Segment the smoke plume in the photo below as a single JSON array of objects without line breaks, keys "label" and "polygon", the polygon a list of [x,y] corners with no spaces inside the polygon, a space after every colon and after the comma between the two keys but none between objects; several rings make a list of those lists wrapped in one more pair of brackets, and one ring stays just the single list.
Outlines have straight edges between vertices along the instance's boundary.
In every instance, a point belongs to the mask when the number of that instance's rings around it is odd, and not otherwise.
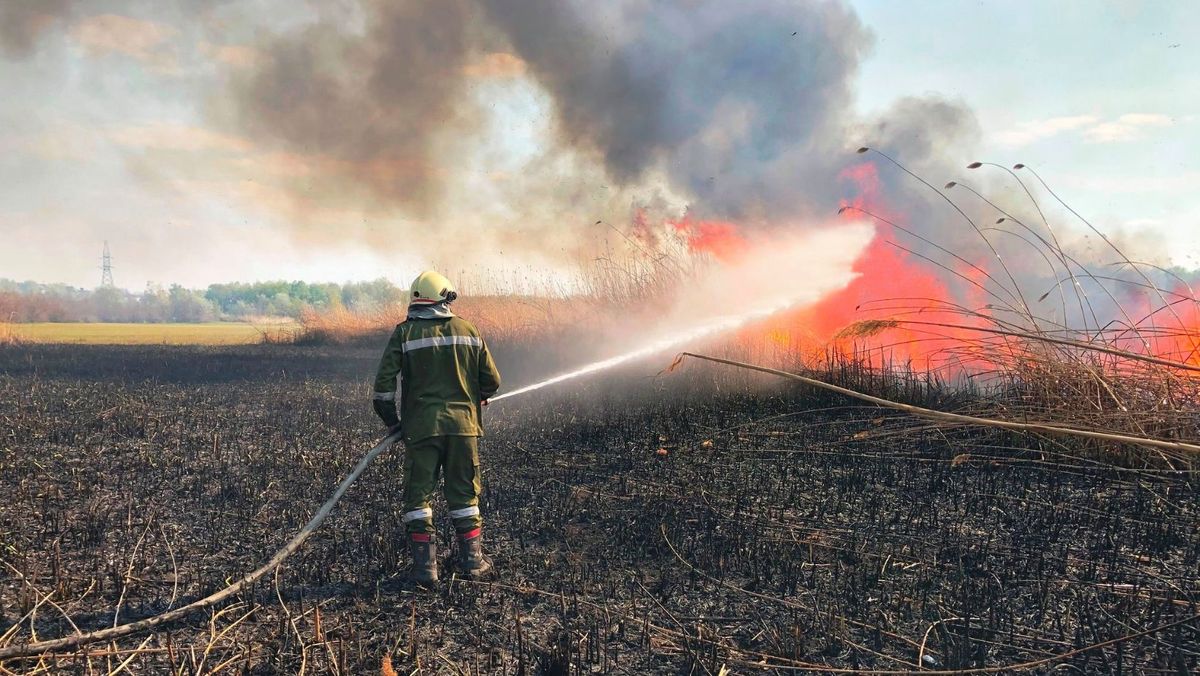
[{"label": "smoke plume", "polygon": [[465,0],[440,0],[436,2],[369,2],[363,8],[366,27],[358,34],[348,25],[355,17],[335,11],[305,29],[273,38],[259,50],[265,55],[260,66],[250,73],[236,75],[231,84],[236,122],[248,135],[284,149],[318,158],[333,176],[362,184],[384,204],[401,204],[420,214],[444,193],[432,155],[439,131],[470,123],[473,110],[460,105],[463,92],[462,68],[472,45],[473,7]]},{"label": "smoke plume", "polygon": [[734,3],[697,3],[684,0],[650,3],[610,3],[486,0],[489,16],[502,29],[538,80],[553,96],[563,142],[596,149],[610,173],[619,181],[635,181],[654,168],[660,168],[703,214],[718,217],[794,217],[834,195],[838,158],[844,156],[846,127],[853,122],[851,99],[853,77],[871,38],[856,16],[841,3],[799,3],[768,0]]},{"label": "smoke plume", "polygon": [[[589,206],[627,213],[578,213],[578,223],[629,216],[630,208],[672,194],[676,211],[765,225],[833,212],[846,188],[839,174],[854,160],[849,152],[865,124],[853,107],[853,83],[873,37],[842,2],[799,3],[780,0],[698,3],[691,0],[588,2],[580,0],[453,0],[437,3],[364,1],[360,14],[332,13],[304,29],[274,37],[258,47],[266,55],[258,67],[233,79],[233,120],[241,130],[292,152],[321,155],[338,176],[368,190],[370,199],[418,217],[455,218],[449,206],[462,202],[461,165],[470,161],[469,139],[488,107],[470,80],[471,65],[484,55],[512,53],[501,62],[520,64],[518,79],[538,88],[550,102],[548,145],[516,173],[541,175],[549,164],[558,170],[555,194],[608,191]],[[918,162],[937,156],[948,142],[960,142],[975,125],[969,110],[943,101],[913,100],[897,107],[887,121],[871,127],[877,144],[910,150]],[[510,221],[547,222],[539,230],[550,231],[566,203],[526,180],[509,185],[529,190],[506,205]],[[322,187],[302,185],[305,196]]]},{"label": "smoke plume", "polygon": [[69,14],[73,3],[72,0],[7,0],[0,4],[0,53],[10,58],[19,58],[26,57],[34,51],[38,40],[43,34]]}]

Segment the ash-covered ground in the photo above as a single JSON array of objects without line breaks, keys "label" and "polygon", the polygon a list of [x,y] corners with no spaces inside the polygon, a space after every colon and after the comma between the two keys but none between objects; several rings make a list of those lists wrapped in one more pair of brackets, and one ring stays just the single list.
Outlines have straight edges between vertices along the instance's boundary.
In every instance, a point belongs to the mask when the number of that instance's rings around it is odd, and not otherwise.
[{"label": "ash-covered ground", "polygon": [[[940,425],[717,366],[696,364],[654,377],[656,363],[558,386],[490,406],[483,445],[485,537],[501,573],[493,584],[456,580],[447,561],[439,590],[416,590],[402,580],[406,558],[400,512],[402,446],[382,457],[350,491],[321,530],[277,572],[223,607],[162,631],[47,659],[40,665],[83,673],[109,671],[128,659],[132,672],[378,673],[386,659],[397,673],[700,673],[812,669],[904,671],[974,668],[1041,673],[1191,673],[1200,668],[1200,485],[1194,474],[1107,465],[1100,447],[1081,449],[1058,440]],[[6,645],[82,632],[149,616],[215,591],[261,563],[297,531],[382,432],[368,405],[377,349],[282,347],[198,348],[29,346],[0,348],[0,632]],[[528,351],[499,347],[496,354],[510,390],[554,367]],[[885,394],[949,411],[980,406],[969,397],[899,385]],[[442,556],[450,557],[450,529],[440,508]],[[17,660],[2,667],[26,673],[39,662]]]}]

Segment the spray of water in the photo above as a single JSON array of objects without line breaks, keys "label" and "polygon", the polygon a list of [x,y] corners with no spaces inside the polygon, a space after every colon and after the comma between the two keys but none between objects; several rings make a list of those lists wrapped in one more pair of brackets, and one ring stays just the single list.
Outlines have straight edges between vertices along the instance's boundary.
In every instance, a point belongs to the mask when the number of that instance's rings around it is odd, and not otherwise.
[{"label": "spray of water", "polygon": [[[873,229],[861,223],[827,228],[802,234],[790,239],[777,238],[760,246],[737,262],[715,269],[705,278],[697,281],[690,294],[684,296],[673,310],[665,314],[665,322],[672,329],[648,335],[641,345],[625,353],[595,362],[492,398],[491,403],[598,372],[684,346],[694,341],[722,334],[795,307],[813,303],[824,295],[846,286],[856,275],[851,270],[854,261],[870,239]],[[754,305],[745,306],[745,289],[763,290]],[[731,314],[719,310],[741,306],[741,312]]]},{"label": "spray of water", "polygon": [[591,363],[579,368],[494,397],[488,403],[493,403],[511,397],[523,394],[562,382],[602,371],[646,357],[652,356],[689,343],[696,340],[725,333],[757,320],[763,319],[794,306],[795,302],[788,303],[743,314],[718,317],[709,322],[672,335],[665,336],[624,354]]}]

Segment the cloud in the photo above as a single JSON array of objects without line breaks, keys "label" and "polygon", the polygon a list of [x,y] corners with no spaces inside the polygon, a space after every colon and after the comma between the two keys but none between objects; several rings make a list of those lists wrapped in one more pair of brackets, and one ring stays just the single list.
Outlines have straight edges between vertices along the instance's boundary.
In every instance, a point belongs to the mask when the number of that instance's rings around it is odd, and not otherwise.
[{"label": "cloud", "polygon": [[1146,194],[1150,193],[1176,195],[1183,195],[1200,193],[1200,171],[1191,171],[1162,176],[1103,176],[1067,173],[1060,176],[1059,180],[1069,187],[1108,194]]},{"label": "cloud", "polygon": [[1099,118],[1091,115],[1079,115],[1075,116],[1064,116],[1032,121],[1023,123],[1012,129],[1001,132],[995,135],[996,141],[1004,145],[1017,146],[1023,146],[1038,140],[1054,136],[1060,133],[1094,125],[1099,122]]},{"label": "cloud", "polygon": [[77,43],[91,55],[121,54],[135,59],[157,70],[170,72],[178,67],[168,41],[178,34],[178,30],[165,24],[113,14],[106,14],[85,18],[73,27],[71,33]]},{"label": "cloud", "polygon": [[97,151],[97,136],[92,128],[77,123],[64,121],[54,121],[23,134],[0,135],[0,154],[12,154],[46,162],[69,161],[79,164],[93,160]]},{"label": "cloud", "polygon": [[248,140],[202,128],[192,126],[159,123],[155,124],[127,126],[108,130],[107,137],[117,145],[141,149],[168,150],[193,152],[208,151],[231,152],[244,152],[253,149],[253,144]]},{"label": "cloud", "polygon": [[1141,137],[1145,128],[1170,126],[1174,124],[1173,118],[1160,114],[1148,114],[1137,113],[1121,115],[1116,121],[1098,124],[1087,129],[1083,133],[1084,139],[1090,143],[1105,143],[1131,141]]},{"label": "cloud", "polygon": [[1146,128],[1172,126],[1176,119],[1163,114],[1149,113],[1127,113],[1111,121],[1092,115],[1063,116],[1021,123],[1013,128],[996,133],[992,138],[999,144],[1016,147],[1023,146],[1068,132],[1078,132],[1087,143],[1106,143],[1130,141],[1141,137]]},{"label": "cloud", "polygon": [[1124,226],[1128,228],[1156,228],[1163,225],[1164,221],[1160,219],[1150,218],[1138,218],[1125,221]]}]

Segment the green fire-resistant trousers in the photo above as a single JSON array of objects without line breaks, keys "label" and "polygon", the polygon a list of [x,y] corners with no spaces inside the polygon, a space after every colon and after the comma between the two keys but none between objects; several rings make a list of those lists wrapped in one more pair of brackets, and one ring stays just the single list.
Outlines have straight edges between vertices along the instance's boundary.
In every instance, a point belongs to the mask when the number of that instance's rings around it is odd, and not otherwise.
[{"label": "green fire-resistant trousers", "polygon": [[404,521],[408,533],[434,533],[433,516],[430,500],[436,488],[439,474],[444,474],[444,492],[450,517],[454,520],[457,532],[462,533],[481,527],[482,521],[478,507],[481,484],[479,468],[478,436],[432,436],[407,445],[404,467]]}]

